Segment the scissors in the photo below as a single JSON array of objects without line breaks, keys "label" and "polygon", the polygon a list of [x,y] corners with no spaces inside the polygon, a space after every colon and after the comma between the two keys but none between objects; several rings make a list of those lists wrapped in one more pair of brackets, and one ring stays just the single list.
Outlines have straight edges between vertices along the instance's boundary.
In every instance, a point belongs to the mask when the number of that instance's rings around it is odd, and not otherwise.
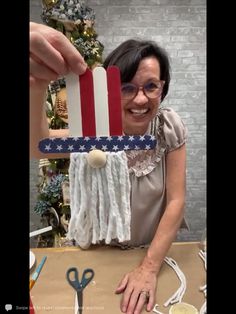
[{"label": "scissors", "polygon": [[79,274],[77,268],[73,267],[72,267],[67,270],[66,277],[69,284],[76,290],[76,294],[77,298],[78,306],[77,310],[74,312],[77,313],[82,314],[83,308],[83,290],[93,278],[94,277],[94,273],[93,269],[87,268],[83,271],[82,278],[80,282],[79,279]]}]

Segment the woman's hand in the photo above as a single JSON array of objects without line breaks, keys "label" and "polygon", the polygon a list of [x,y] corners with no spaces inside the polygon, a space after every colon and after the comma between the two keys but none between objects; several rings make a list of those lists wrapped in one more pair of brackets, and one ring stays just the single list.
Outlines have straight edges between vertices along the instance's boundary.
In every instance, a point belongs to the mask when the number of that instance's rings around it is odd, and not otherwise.
[{"label": "woman's hand", "polygon": [[55,80],[62,76],[66,75],[70,70],[79,75],[84,73],[87,67],[87,66],[83,58],[78,51],[66,37],[64,34],[48,26],[31,22],[30,25],[30,87],[38,89],[46,89],[51,80]]},{"label": "woman's hand", "polygon": [[141,265],[131,272],[125,275],[119,284],[115,292],[118,294],[123,292],[121,303],[121,311],[128,314],[140,314],[146,303],[146,310],[150,311],[154,308],[156,290],[157,280],[157,276],[156,272],[147,267]]}]

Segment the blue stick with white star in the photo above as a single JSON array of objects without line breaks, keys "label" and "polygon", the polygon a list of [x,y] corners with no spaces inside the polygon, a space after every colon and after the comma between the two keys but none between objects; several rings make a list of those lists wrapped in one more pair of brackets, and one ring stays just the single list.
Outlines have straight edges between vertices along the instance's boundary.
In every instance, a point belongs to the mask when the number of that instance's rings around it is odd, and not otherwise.
[{"label": "blue stick with white star", "polygon": [[113,152],[131,150],[147,150],[154,149],[157,144],[156,138],[152,135],[144,135],[142,136],[137,135],[133,136],[127,136],[89,137],[75,137],[53,138],[45,138],[39,142],[39,150],[43,153],[61,153],[84,152],[89,152],[94,149],[98,149],[104,151],[104,152],[108,151]]}]

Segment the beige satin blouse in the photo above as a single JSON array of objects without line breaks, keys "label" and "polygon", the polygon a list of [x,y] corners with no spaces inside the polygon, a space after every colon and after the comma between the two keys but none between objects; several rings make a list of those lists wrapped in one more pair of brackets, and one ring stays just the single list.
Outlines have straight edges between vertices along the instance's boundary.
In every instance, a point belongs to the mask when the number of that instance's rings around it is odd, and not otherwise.
[{"label": "beige satin blouse", "polygon": [[[143,246],[150,244],[155,234],[156,230],[166,206],[166,161],[165,156],[169,152],[178,148],[186,142],[186,128],[178,114],[172,108],[160,108],[156,116],[150,124],[147,134],[155,135],[157,139],[158,143],[157,147],[153,150],[139,151],[127,151],[128,162],[128,166],[130,174],[131,188],[131,240],[127,242],[118,245],[124,248]],[[188,228],[184,218],[180,228]]]}]

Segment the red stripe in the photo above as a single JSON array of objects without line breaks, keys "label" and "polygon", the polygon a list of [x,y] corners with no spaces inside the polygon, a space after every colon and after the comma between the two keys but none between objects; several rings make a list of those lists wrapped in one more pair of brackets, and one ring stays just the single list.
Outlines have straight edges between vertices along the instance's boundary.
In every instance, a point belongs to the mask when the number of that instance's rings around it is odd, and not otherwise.
[{"label": "red stripe", "polygon": [[88,68],[85,73],[79,77],[80,87],[81,106],[82,124],[82,128],[83,136],[96,136],[95,114],[94,103],[94,97],[93,80],[92,73]]},{"label": "red stripe", "polygon": [[120,88],[121,84],[120,79],[120,73],[118,67],[114,66],[109,66],[107,69],[107,80],[108,92],[109,114],[109,120],[110,134],[111,136],[116,135],[122,135],[122,127],[121,106],[121,95]]}]

